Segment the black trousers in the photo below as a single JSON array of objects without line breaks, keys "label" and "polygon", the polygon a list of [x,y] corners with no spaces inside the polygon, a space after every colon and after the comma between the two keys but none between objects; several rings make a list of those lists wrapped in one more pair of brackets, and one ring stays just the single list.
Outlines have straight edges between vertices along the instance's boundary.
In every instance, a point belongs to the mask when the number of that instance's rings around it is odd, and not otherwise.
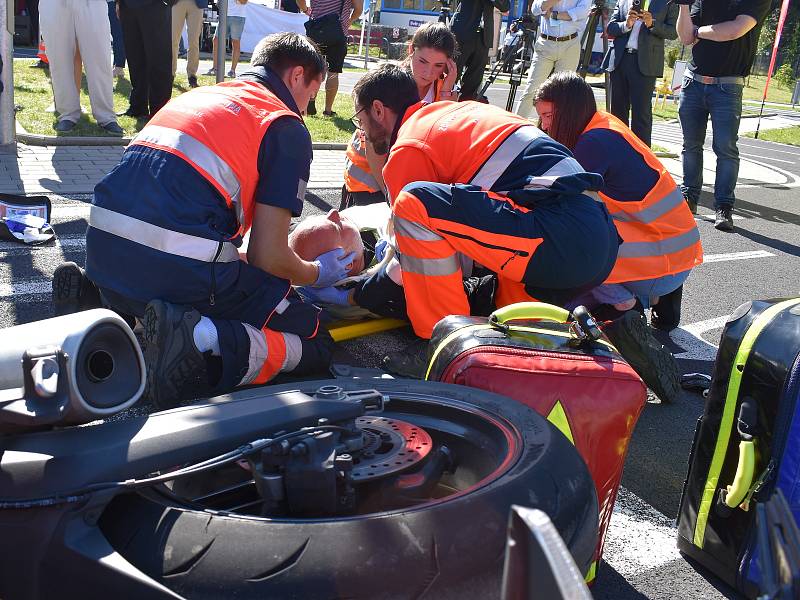
[{"label": "black trousers", "polygon": [[129,101],[129,112],[138,116],[152,116],[171,98],[173,78],[172,71],[171,7],[161,0],[155,0],[144,6],[131,8],[120,2],[120,17],[131,84],[131,91]]},{"label": "black trousers", "polygon": [[649,146],[651,145],[652,122],[652,95],[655,87],[656,77],[645,76],[641,74],[635,54],[625,52],[619,64],[610,74],[611,91],[610,96],[610,107],[611,113],[630,126],[635,135]]},{"label": "black trousers", "polygon": [[457,59],[457,67],[460,74],[461,88],[460,100],[478,100],[477,95],[480,88],[485,68],[488,63],[488,48],[483,41],[483,32],[476,31],[468,36],[457,36],[460,54]]}]

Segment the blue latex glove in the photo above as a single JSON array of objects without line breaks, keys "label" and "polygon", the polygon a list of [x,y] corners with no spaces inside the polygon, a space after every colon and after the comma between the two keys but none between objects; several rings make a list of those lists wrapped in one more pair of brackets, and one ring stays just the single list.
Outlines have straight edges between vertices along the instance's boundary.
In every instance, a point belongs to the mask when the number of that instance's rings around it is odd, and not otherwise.
[{"label": "blue latex glove", "polygon": [[344,248],[336,248],[320,255],[313,261],[318,267],[319,271],[317,279],[314,283],[312,287],[321,288],[325,288],[343,279],[348,276],[348,268],[355,256],[355,252],[345,255]]},{"label": "blue latex glove", "polygon": [[298,292],[305,298],[314,303],[319,303],[343,306],[350,306],[348,298],[349,294],[349,290],[332,287],[315,288],[308,286],[298,288]]},{"label": "blue latex glove", "polygon": [[376,262],[381,262],[385,255],[388,245],[388,240],[381,238],[376,242],[375,247],[375,256]]}]

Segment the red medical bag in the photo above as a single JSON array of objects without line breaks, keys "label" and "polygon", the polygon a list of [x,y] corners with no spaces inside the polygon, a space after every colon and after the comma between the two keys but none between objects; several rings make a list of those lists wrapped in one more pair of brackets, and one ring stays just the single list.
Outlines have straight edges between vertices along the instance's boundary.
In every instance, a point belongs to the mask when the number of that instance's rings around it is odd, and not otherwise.
[{"label": "red medical bag", "polygon": [[449,316],[435,326],[429,347],[432,354],[425,379],[474,387],[508,396],[530,406],[558,427],[575,446],[587,464],[595,484],[600,508],[599,543],[586,581],[594,580],[621,478],[629,441],[640,413],[646,401],[646,387],[637,374],[605,338],[594,339],[585,332],[592,327],[581,327],[578,320],[568,323],[570,313],[562,308],[542,303],[520,303],[499,309],[487,319],[480,317]]}]

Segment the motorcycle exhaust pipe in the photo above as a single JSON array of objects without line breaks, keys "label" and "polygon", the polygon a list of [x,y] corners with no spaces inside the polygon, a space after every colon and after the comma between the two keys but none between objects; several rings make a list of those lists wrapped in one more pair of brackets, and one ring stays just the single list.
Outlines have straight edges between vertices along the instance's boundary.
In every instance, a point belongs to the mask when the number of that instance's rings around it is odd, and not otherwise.
[{"label": "motorcycle exhaust pipe", "polygon": [[130,407],[139,399],[145,387],[145,364],[138,342],[127,323],[114,312],[104,309],[95,309],[0,330],[0,434],[22,430],[40,429],[58,425],[81,424],[112,415]]}]

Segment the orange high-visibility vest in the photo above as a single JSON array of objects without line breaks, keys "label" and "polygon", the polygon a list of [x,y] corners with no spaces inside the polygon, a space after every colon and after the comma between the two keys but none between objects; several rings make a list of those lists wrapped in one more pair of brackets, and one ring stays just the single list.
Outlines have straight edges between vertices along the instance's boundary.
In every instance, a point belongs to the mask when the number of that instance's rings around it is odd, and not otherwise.
[{"label": "orange high-visibility vest", "polygon": [[[350,192],[368,192],[372,193],[380,191],[380,187],[376,179],[373,175],[366,157],[366,148],[362,142],[360,132],[355,131],[346,150],[344,177],[345,188]],[[439,79],[433,83],[434,89],[433,103],[439,101],[443,80]]]},{"label": "orange high-visibility vest", "polygon": [[614,116],[603,111],[598,111],[586,127],[584,133],[594,129],[608,129],[621,135],[636,151],[650,168],[659,173],[659,180],[641,201],[619,201],[603,192],[599,193],[615,223],[622,241],[615,266],[605,283],[618,283],[663,277],[688,270],[702,263],[703,253],[699,232],[693,216],[680,191],[671,176],[649,147],[645,144],[624,124]]},{"label": "orange high-visibility vest", "polygon": [[223,196],[228,207],[235,211],[239,225],[239,234],[245,234],[250,228],[253,220],[255,191],[259,176],[257,159],[262,140],[269,126],[279,117],[288,116],[300,119],[298,115],[290,109],[274,94],[258,82],[236,80],[215,85],[197,88],[173,99],[156,114],[132,141],[130,145],[140,145],[160,149],[180,157],[191,165]]}]

